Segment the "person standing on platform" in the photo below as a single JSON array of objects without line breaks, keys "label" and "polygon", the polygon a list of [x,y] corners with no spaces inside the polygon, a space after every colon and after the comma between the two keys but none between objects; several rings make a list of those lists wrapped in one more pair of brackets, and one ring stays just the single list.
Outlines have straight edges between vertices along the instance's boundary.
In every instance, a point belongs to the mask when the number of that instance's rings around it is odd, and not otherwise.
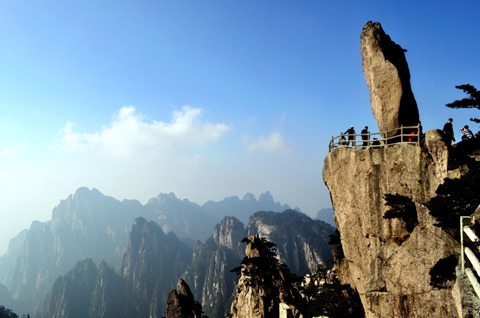
[{"label": "person standing on platform", "polygon": [[444,126],[443,128],[443,132],[445,139],[446,144],[447,142],[447,146],[450,146],[453,140],[454,142],[455,140],[454,135],[453,124],[452,126],[453,119],[451,118],[449,118],[447,122]]},{"label": "person standing on platform", "polygon": [[361,131],[361,135],[363,142],[363,147],[366,148],[369,144],[370,132],[368,130],[368,126],[364,126],[366,127]]}]

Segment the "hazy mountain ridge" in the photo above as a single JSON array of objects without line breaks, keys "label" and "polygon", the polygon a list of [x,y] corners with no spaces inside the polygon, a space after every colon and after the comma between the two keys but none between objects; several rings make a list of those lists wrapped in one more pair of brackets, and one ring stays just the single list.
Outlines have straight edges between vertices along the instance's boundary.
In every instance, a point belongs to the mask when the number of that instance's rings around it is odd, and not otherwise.
[{"label": "hazy mountain ridge", "polygon": [[239,277],[229,271],[238,266],[241,262],[245,254],[245,245],[240,241],[251,234],[258,234],[267,238],[275,243],[282,262],[286,264],[295,274],[302,274],[315,272],[318,266],[332,263],[332,255],[328,241],[330,236],[335,230],[332,226],[322,221],[312,219],[304,214],[294,210],[286,210],[280,213],[260,211],[253,214],[246,227],[238,219],[231,217],[226,217],[216,226],[212,235],[204,244],[198,242],[195,248],[192,262],[185,275],[185,280],[191,288],[195,298],[202,303],[205,313],[211,317],[224,317],[234,297],[234,293]]},{"label": "hazy mountain ridge", "polygon": [[[179,240],[174,233],[165,234],[159,225],[153,221],[147,221],[142,217],[138,217],[132,227],[119,274],[115,273],[114,269],[102,262],[98,270],[91,259],[80,261],[68,274],[57,279],[41,312],[40,317],[160,317],[164,316],[169,292],[174,289],[179,278],[183,276],[192,288],[192,295],[201,303],[206,314],[211,317],[224,317],[233,299],[238,277],[230,271],[241,263],[246,249],[241,240],[249,234],[243,224],[235,217],[226,217],[216,225],[210,238],[204,243],[198,242],[193,251],[184,243]],[[319,227],[325,230],[325,235],[316,237],[317,241],[327,241],[334,228],[320,221],[316,221],[296,211],[287,210],[281,213],[269,212],[258,212],[252,215],[250,223],[262,227],[261,220],[268,218],[271,236],[282,237],[277,231],[284,231],[284,226],[280,224],[288,219],[292,228],[290,232],[305,242],[316,238],[306,238],[302,232],[306,229],[301,224],[310,224],[314,228]],[[293,255],[288,258],[293,264],[306,263],[307,260],[294,259],[294,257],[304,258],[304,254],[287,251],[283,252]],[[311,250],[318,254],[323,254],[314,246],[309,246]],[[321,261],[318,265],[331,261],[331,257]],[[74,288],[78,288],[78,296],[71,293]],[[278,241],[280,246],[290,246],[283,241]],[[254,225],[250,225],[250,229],[257,231]],[[311,231],[305,231],[306,235],[310,235]]]},{"label": "hazy mountain ridge", "polygon": [[233,217],[228,216],[215,226],[212,236],[207,239],[205,243],[197,242],[193,254],[192,262],[184,275],[184,278],[191,288],[195,299],[202,303],[204,310],[209,317],[224,317],[229,304],[233,298],[233,294],[238,278],[235,274],[229,271],[237,266],[241,261],[244,254],[244,247],[241,241],[247,234],[243,223]]},{"label": "hazy mountain ridge", "polygon": [[153,221],[148,222],[143,218],[137,218],[133,226],[127,246],[120,272],[126,283],[128,297],[133,303],[133,307],[139,309],[133,314],[137,317],[146,317],[150,312],[165,313],[166,302],[169,291],[175,287],[178,279],[191,261],[192,251],[187,245],[179,240],[174,233],[165,234],[158,224]]},{"label": "hazy mountain ridge", "polygon": [[[42,304],[46,294],[58,276],[67,273],[79,260],[90,258],[97,264],[104,260],[118,270],[120,267],[130,228],[136,218],[142,216],[149,220],[155,220],[165,231],[172,230],[181,238],[187,238],[195,240],[204,240],[210,235],[213,227],[221,219],[204,210],[215,208],[217,212],[223,210],[229,215],[245,214],[256,202],[254,195],[247,195],[251,207],[230,206],[222,208],[223,203],[210,201],[206,205],[208,209],[187,200],[180,200],[173,194],[161,194],[144,205],[135,200],[120,200],[104,195],[96,189],[79,188],[76,192],[60,202],[52,211],[52,219],[46,222],[33,221],[29,231],[23,231],[10,241],[8,252],[0,258],[0,282],[8,288],[13,300],[6,300],[6,305],[12,308],[20,308],[19,312],[31,312]],[[261,195],[263,204],[267,202],[273,203],[270,209],[274,210],[283,205],[266,200]]]},{"label": "hazy mountain ridge", "polygon": [[87,259],[77,262],[74,268],[65,275],[57,278],[38,316],[46,318],[55,317],[147,317],[151,315],[161,317],[165,312],[167,296],[171,289],[175,287],[178,278],[190,262],[192,253],[190,248],[172,233],[165,234],[156,222],[139,217],[134,222],[123,258],[122,267],[119,274],[112,268],[102,261],[98,269],[91,259]]},{"label": "hazy mountain ridge", "polygon": [[257,212],[251,216],[247,228],[248,234],[257,234],[275,243],[280,257],[283,263],[287,264],[293,272],[300,275],[315,272],[319,264],[324,266],[332,262],[332,258],[330,248],[328,243],[328,239],[335,229],[325,222],[318,220],[313,220],[303,213],[293,210],[287,210],[280,214],[269,211],[263,211]]},{"label": "hazy mountain ridge", "polygon": [[233,216],[240,220],[242,223],[246,224],[252,213],[259,211],[275,211],[280,212],[291,208],[286,204],[281,204],[278,202],[274,202],[273,197],[269,191],[265,191],[267,192],[260,194],[258,201],[253,194],[249,193],[245,194],[242,199],[236,196],[228,197],[219,202],[210,201],[206,202],[202,207],[211,214],[221,219],[225,215]]}]

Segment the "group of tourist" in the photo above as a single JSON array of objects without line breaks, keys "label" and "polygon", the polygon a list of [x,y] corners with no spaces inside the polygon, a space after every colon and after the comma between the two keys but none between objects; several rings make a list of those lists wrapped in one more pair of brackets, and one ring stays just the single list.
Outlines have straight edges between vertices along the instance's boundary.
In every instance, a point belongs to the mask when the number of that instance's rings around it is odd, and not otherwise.
[{"label": "group of tourist", "polygon": [[[356,142],[355,138],[356,134],[353,124],[352,126],[344,132],[341,132],[340,135],[339,141],[339,145],[343,145],[347,146],[350,145],[354,147],[356,146]],[[368,129],[368,126],[366,126],[361,130],[362,146],[362,147],[366,147],[370,145],[370,133]],[[372,145],[380,145],[380,144],[377,138],[374,138]],[[333,136],[332,139],[333,141]]]},{"label": "group of tourist", "polygon": [[[357,143],[355,138],[356,134],[353,124],[345,132],[341,132],[340,135],[338,145],[341,146],[349,146],[356,147]],[[453,119],[450,117],[443,127],[443,131],[444,139],[449,147],[451,143],[456,141],[454,136]],[[370,132],[367,125],[361,131],[360,135],[362,139],[362,147],[365,148],[369,146],[380,146],[380,141],[375,137],[371,142],[370,137]],[[466,141],[475,138],[475,136],[470,129],[468,125],[466,125],[459,130],[462,134],[462,141]],[[419,123],[419,130],[412,131],[412,136],[407,139],[410,142],[414,141],[414,137],[418,135],[420,137],[424,135],[421,132],[421,126]],[[330,151],[334,146],[334,138],[333,135],[330,144]]]},{"label": "group of tourist", "polygon": [[[443,128],[443,134],[445,138],[446,143],[450,146],[452,142],[456,141],[454,136],[453,123],[452,125],[453,119],[449,118],[447,122],[445,124]],[[472,139],[475,138],[475,137],[471,130],[470,130],[468,125],[466,125],[460,129],[460,131],[463,135],[462,136],[462,141],[467,141]]]}]

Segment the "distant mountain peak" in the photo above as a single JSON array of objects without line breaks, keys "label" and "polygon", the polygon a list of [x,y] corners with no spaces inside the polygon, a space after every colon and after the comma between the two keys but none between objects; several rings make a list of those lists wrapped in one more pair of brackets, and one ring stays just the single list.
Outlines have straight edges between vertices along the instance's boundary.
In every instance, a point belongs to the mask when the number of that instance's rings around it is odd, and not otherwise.
[{"label": "distant mountain peak", "polygon": [[250,194],[249,192],[244,195],[242,200],[248,202],[252,202],[256,201],[256,197],[251,193]]},{"label": "distant mountain peak", "polygon": [[269,203],[274,203],[273,197],[271,193],[268,191],[265,192],[261,194],[260,193],[259,200],[257,201]]},{"label": "distant mountain peak", "polygon": [[77,189],[73,196],[74,199],[86,198],[85,197],[96,195],[94,196],[104,196],[98,189],[94,188],[90,189],[86,187],[81,187]]},{"label": "distant mountain peak", "polygon": [[156,203],[161,203],[170,202],[174,203],[182,201],[178,198],[177,199],[176,195],[172,192],[168,193],[161,193],[159,194],[155,197],[150,199],[147,204]]}]

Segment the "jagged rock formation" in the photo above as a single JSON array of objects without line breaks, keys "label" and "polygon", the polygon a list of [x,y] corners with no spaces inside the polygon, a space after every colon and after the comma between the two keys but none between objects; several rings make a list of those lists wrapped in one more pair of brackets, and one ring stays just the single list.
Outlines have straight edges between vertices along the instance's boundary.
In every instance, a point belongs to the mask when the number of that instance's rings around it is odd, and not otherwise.
[{"label": "jagged rock formation", "polygon": [[132,312],[125,306],[128,304],[127,300],[127,294],[125,286],[125,282],[115,271],[112,267],[108,266],[106,262],[102,261],[98,267],[96,285],[90,297],[90,304],[89,309],[90,317],[104,318],[115,317],[119,318],[124,316],[124,314]]},{"label": "jagged rock formation", "polygon": [[257,234],[276,244],[280,259],[297,275],[302,275],[315,272],[319,266],[331,265],[332,257],[331,251],[328,241],[330,235],[334,233],[334,228],[325,222],[318,220],[313,220],[304,214],[294,210],[287,210],[281,213],[269,212],[258,212],[251,216],[250,220],[247,226],[247,232],[250,234]]},{"label": "jagged rock formation", "polygon": [[86,259],[77,263],[75,267],[65,275],[59,276],[47,297],[44,306],[36,315],[41,318],[53,318],[92,317],[101,318],[118,317],[135,317],[135,310],[130,305],[125,287],[125,281],[109,266],[104,261],[99,265],[98,269],[91,259]]},{"label": "jagged rock formation", "polygon": [[168,294],[166,314],[166,318],[203,318],[202,309],[199,303],[195,301],[188,285],[184,280],[180,279],[177,285],[177,289],[172,291]]},{"label": "jagged rock formation", "polygon": [[45,310],[41,317],[60,318],[64,317],[77,318],[89,317],[90,299],[97,280],[97,268],[91,259],[86,259],[76,264],[75,268],[70,271],[64,276],[60,276],[55,283],[51,293],[47,299],[46,303]]},{"label": "jagged rock formation", "polygon": [[224,317],[233,298],[233,295],[238,278],[235,274],[229,271],[240,263],[244,253],[244,247],[241,241],[246,235],[246,231],[243,224],[237,219],[233,217],[225,217],[220,223],[215,226],[212,236],[205,243],[197,242],[194,250],[192,263],[188,268],[184,275],[185,279],[194,291],[194,297],[200,301],[207,316],[212,317]]},{"label": "jagged rock formation", "polygon": [[216,216],[220,219],[226,215],[233,216],[238,219],[244,224],[248,222],[249,218],[254,212],[261,211],[273,211],[280,212],[291,208],[286,204],[280,204],[279,202],[275,202],[270,192],[268,191],[261,194],[257,200],[253,194],[249,193],[245,194],[242,199],[241,199],[236,196],[228,197],[218,202],[208,201],[201,207],[211,214]]},{"label": "jagged rock formation", "polygon": [[15,270],[15,265],[18,258],[21,255],[24,243],[28,233],[28,230],[23,230],[13,238],[9,242],[7,251],[0,259],[0,282],[7,286],[11,286]]},{"label": "jagged rock formation", "polygon": [[[436,190],[445,178],[459,176],[458,171],[449,171],[449,151],[439,130],[425,133],[425,141],[423,145],[395,144],[380,148],[369,148],[358,150],[342,147],[334,149],[326,158],[324,163],[323,178],[330,192],[335,214],[335,221],[340,234],[344,257],[337,265],[339,277],[343,283],[348,283],[358,291],[367,317],[458,317],[452,293],[453,281],[447,281],[440,285],[433,284],[433,273],[440,263],[458,257],[458,243],[440,227],[434,225],[438,222],[430,214],[426,204],[436,195]],[[368,22],[362,32],[362,54],[365,77],[370,90],[373,113],[381,130],[396,128],[400,125],[414,125],[418,123],[418,110],[409,85],[409,72],[402,49],[384,33],[379,23]],[[386,218],[387,209],[385,196],[390,194],[399,195],[411,202],[408,213],[399,218]]]},{"label": "jagged rock formation", "polygon": [[370,90],[370,97],[372,110],[381,131],[394,130],[401,126],[414,126],[420,123],[418,110],[416,101],[413,94],[410,83],[410,73],[403,49],[390,38],[384,31],[380,23],[369,21],[364,27],[361,34],[361,44],[362,64],[365,77],[368,86]]},{"label": "jagged rock formation", "polygon": [[[426,144],[424,149],[410,145],[399,144],[385,148],[358,151],[343,149],[334,150],[325,160],[324,179],[331,193],[336,222],[341,235],[342,245],[345,255],[340,273],[343,280],[356,287],[361,297],[367,316],[372,317],[403,317],[416,316],[453,317],[454,309],[450,289],[432,289],[429,272],[438,261],[451,255],[456,255],[457,244],[441,229],[434,226],[436,222],[429,214],[424,204],[435,195],[435,190],[447,175],[448,152],[445,144],[437,132],[427,132]],[[406,228],[405,223],[397,219],[387,219],[383,218],[386,211],[384,195],[391,193],[399,194],[412,198],[416,205],[418,224],[410,233]]]},{"label": "jagged rock formation", "polygon": [[212,227],[219,219],[209,213],[199,205],[186,199],[180,200],[172,193],[168,194],[160,194],[156,197],[149,200],[145,207],[145,212],[142,216],[150,220],[156,221],[162,228],[165,233],[173,232],[181,238],[189,238],[193,240],[204,240],[211,232]]},{"label": "jagged rock formation", "polygon": [[118,270],[121,265],[123,254],[128,238],[128,233],[135,218],[142,216],[148,220],[155,220],[165,232],[174,231],[180,238],[190,241],[193,247],[195,240],[204,240],[209,236],[214,225],[226,214],[239,215],[251,214],[257,210],[250,210],[259,205],[275,211],[280,205],[274,202],[269,193],[262,194],[258,200],[252,195],[246,195],[242,201],[235,197],[218,202],[209,201],[203,207],[190,201],[177,199],[174,194],[161,194],[144,205],[134,200],[126,200],[120,201],[104,195],[95,189],[80,188],[52,210],[52,220],[45,222],[34,221],[28,231],[24,231],[10,241],[8,252],[0,258],[0,283],[7,287],[12,297],[6,300],[5,304],[15,309],[16,312],[33,312],[41,307],[47,291],[51,288],[58,275],[65,275],[79,260],[90,258],[97,264],[104,260]]},{"label": "jagged rock formation", "polygon": [[287,267],[282,265],[277,259],[273,244],[264,238],[257,236],[249,235],[248,239],[243,240],[247,243],[245,252],[245,256],[241,266],[237,271],[241,274],[236,290],[235,298],[232,303],[229,317],[234,318],[254,318],[277,317],[287,317],[287,312],[289,317],[302,317],[301,310],[305,308],[305,303],[298,290],[292,281],[290,273]]},{"label": "jagged rock formation", "polygon": [[173,233],[165,234],[157,223],[152,221],[148,222],[143,218],[136,218],[125,253],[120,276],[102,260],[98,270],[92,260],[88,259],[78,262],[74,269],[64,276],[60,276],[56,281],[39,316],[49,318],[96,317],[100,318],[117,317],[143,317],[158,318],[164,316],[168,292],[175,286],[175,282],[190,261],[191,249],[177,238]]},{"label": "jagged rock formation", "polygon": [[287,210],[281,213],[271,212],[258,212],[251,216],[246,230],[240,221],[232,217],[226,217],[216,226],[212,235],[204,244],[198,242],[194,249],[193,261],[185,273],[184,278],[192,288],[195,298],[201,301],[205,314],[212,318],[225,316],[233,299],[238,277],[229,271],[240,263],[245,253],[245,247],[240,241],[249,234],[259,234],[266,237],[277,245],[279,258],[296,274],[302,274],[316,271],[318,266],[331,263],[332,257],[328,243],[329,236],[335,229],[322,221],[314,220],[299,212],[292,210]]},{"label": "jagged rock formation", "polygon": [[[143,218],[137,218],[132,229],[120,273],[123,278],[125,279],[128,293],[132,302],[132,307],[136,309],[135,317],[157,317],[165,312],[167,295],[169,291],[174,287],[177,280],[191,261],[191,250],[172,233],[165,234],[157,223],[152,221],[148,222]],[[157,314],[152,315],[152,312]]]},{"label": "jagged rock formation", "polygon": [[[344,283],[349,283],[359,292],[367,317],[454,317],[456,313],[450,288],[436,289],[430,285],[430,271],[437,262],[444,258],[458,253],[458,244],[440,228],[435,226],[435,221],[424,204],[435,195],[435,190],[447,175],[448,152],[445,144],[435,132],[428,131],[424,148],[406,144],[398,144],[383,148],[372,148],[359,151],[351,149],[336,149],[329,154],[325,160],[323,178],[330,191],[335,213],[335,218],[341,237],[341,242],[345,257],[339,269],[339,276]],[[385,219],[384,215],[387,209],[384,198],[385,194],[399,194],[414,199],[418,223],[411,232],[407,230],[405,222],[398,219]]]},{"label": "jagged rock formation", "polygon": [[[128,236],[128,231],[135,218],[142,209],[142,205],[136,201],[119,201],[104,195],[95,189],[79,188],[76,193],[61,201],[59,205],[52,210],[52,220],[46,222],[34,221],[27,233],[23,233],[24,238],[23,245],[18,244],[14,239],[16,250],[11,243],[9,250],[13,251],[1,258],[6,266],[0,268],[0,272],[9,272],[14,271],[10,281],[5,282],[17,304],[16,311],[21,312],[33,312],[42,306],[46,293],[52,286],[58,275],[63,275],[73,268],[78,261],[90,257],[96,264],[104,259],[109,263],[119,268]],[[12,271],[11,264],[15,264]]]}]

